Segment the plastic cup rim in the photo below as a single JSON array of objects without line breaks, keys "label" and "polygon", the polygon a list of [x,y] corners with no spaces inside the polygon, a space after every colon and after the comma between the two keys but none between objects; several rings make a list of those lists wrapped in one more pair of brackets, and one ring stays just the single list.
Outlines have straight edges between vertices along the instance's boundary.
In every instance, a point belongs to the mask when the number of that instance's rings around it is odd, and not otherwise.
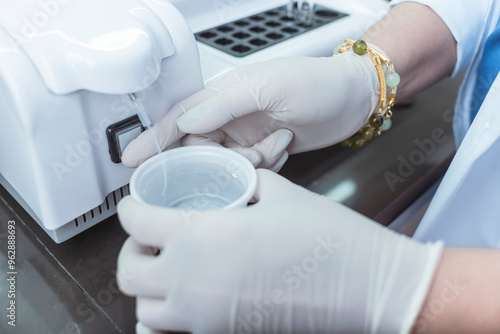
[{"label": "plastic cup rim", "polygon": [[183,146],[167,150],[150,158],[141,164],[133,173],[129,184],[130,194],[133,198],[141,202],[146,203],[141,197],[138,192],[136,184],[140,181],[140,178],[147,174],[149,170],[154,169],[159,164],[163,162],[166,156],[179,156],[193,152],[205,153],[210,152],[217,154],[222,157],[232,157],[245,173],[248,177],[248,185],[244,193],[239,198],[227,205],[221,208],[224,210],[246,206],[248,202],[254,195],[257,187],[257,175],[255,167],[251,163],[251,162],[242,155],[227,148],[204,145],[198,145],[194,146]]}]

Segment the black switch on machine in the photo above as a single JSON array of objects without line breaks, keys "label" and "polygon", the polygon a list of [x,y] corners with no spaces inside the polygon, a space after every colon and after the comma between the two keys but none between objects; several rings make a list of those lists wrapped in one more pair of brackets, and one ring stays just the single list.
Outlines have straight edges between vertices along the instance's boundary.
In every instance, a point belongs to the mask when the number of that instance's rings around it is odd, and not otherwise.
[{"label": "black switch on machine", "polygon": [[109,126],[106,131],[111,159],[115,163],[120,163],[121,161],[122,152],[129,143],[140,135],[144,131],[144,127],[142,125],[138,116],[135,115],[124,120]]}]

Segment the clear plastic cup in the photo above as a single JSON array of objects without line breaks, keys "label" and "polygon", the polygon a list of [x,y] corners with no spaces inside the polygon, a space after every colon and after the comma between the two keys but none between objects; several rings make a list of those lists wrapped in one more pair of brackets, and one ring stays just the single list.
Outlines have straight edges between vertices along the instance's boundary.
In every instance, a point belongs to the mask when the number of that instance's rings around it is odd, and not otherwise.
[{"label": "clear plastic cup", "polygon": [[254,166],[243,156],[228,149],[211,146],[187,146],[171,149],[151,158],[138,167],[132,176],[130,184],[130,193],[135,199],[153,205],[191,210],[226,209],[246,206],[256,190],[257,178]]}]

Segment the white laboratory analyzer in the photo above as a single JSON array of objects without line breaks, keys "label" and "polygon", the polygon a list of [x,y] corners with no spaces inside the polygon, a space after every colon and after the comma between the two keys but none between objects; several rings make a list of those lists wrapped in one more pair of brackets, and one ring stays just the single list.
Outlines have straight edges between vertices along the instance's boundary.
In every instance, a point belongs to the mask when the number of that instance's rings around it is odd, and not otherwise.
[{"label": "white laboratory analyzer", "polygon": [[0,125],[0,182],[42,228],[59,244],[114,214],[119,200],[128,194],[128,183],[133,171],[120,164],[121,153],[125,146],[145,130],[134,101],[142,103],[152,123],[156,122],[176,103],[201,89],[235,66],[281,56],[329,56],[345,38],[357,38],[387,11],[389,2],[381,0],[338,0],[308,1],[250,0],[108,0],[38,0],[12,1],[0,0]]}]

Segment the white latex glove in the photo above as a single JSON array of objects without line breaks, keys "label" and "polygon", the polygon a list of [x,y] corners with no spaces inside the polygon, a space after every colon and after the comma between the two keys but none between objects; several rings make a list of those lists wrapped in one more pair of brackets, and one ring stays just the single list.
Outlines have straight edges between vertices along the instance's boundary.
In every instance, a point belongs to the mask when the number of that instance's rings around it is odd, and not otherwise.
[{"label": "white latex glove", "polygon": [[[157,154],[157,148],[149,132],[152,131],[157,140],[162,151],[166,150],[186,134],[177,129],[176,118],[187,110],[210,98],[216,92],[212,88],[208,88],[201,91],[178,103],[159,121],[155,123],[152,129],[144,132],[127,146],[122,155],[121,159],[124,165],[128,167],[136,167],[153,155]],[[223,146],[233,150],[245,156],[254,166],[278,171],[288,158],[288,153],[286,149],[294,136],[289,129],[278,129],[272,133],[260,142],[248,147],[242,146],[224,132],[220,130],[213,131],[204,135],[204,137],[193,137],[187,136],[183,138],[183,145],[206,145]]]},{"label": "white latex glove", "polygon": [[[347,51],[335,57],[321,58],[294,57],[280,58],[236,68],[224,76],[220,81],[185,100],[171,110],[153,129],[165,148],[186,133],[192,134],[184,140],[185,144],[211,144],[237,148],[258,167],[268,168],[286,160],[285,155],[326,147],[349,137],[366,123],[369,116],[377,107],[380,89],[376,71],[369,55],[359,56]],[[149,134],[143,134],[128,146],[122,157],[125,165],[135,166],[156,153]],[[293,133],[293,140],[288,132],[276,132],[280,129],[290,129]]]},{"label": "white latex glove", "polygon": [[[256,194],[257,203],[246,208],[195,212],[151,206],[126,197],[119,203],[118,212],[122,226],[131,236],[124,245],[118,258],[118,285],[125,294],[137,297],[137,318],[148,328],[202,333],[408,333],[424,300],[442,251],[442,243],[423,244],[391,231],[342,205],[308,191],[267,170],[258,170],[259,184]],[[152,255],[151,247],[162,248],[161,255]]]}]

